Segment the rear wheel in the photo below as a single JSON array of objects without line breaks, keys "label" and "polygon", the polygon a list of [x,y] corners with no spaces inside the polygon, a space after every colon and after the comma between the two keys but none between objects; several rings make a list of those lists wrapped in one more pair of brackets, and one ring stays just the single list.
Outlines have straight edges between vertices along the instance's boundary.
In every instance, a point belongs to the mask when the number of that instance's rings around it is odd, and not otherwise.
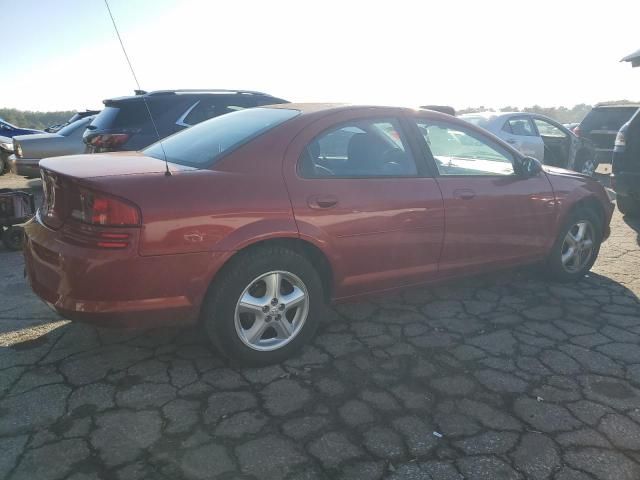
[{"label": "rear wheel", "polygon": [[594,176],[596,170],[598,166],[598,162],[594,154],[590,154],[586,152],[579,152],[577,157],[575,170],[585,175]]},{"label": "rear wheel", "polygon": [[616,195],[616,202],[619,210],[622,214],[633,218],[640,217],[640,200],[635,199],[631,197],[622,195]]},{"label": "rear wheel", "polygon": [[226,267],[207,294],[203,310],[203,320],[207,333],[218,350],[228,358],[252,365],[265,365],[285,360],[306,343],[315,334],[323,304],[322,284],[319,275],[307,258],[295,251],[278,247],[269,247],[242,254]]},{"label": "rear wheel", "polygon": [[553,279],[560,281],[575,281],[581,279],[592,267],[599,252],[602,236],[599,217],[592,210],[575,210],[569,217],[564,226],[560,231],[547,262],[548,271]]},{"label": "rear wheel", "polygon": [[2,241],[6,248],[10,250],[21,250],[23,246],[24,235],[24,231],[22,227],[16,226],[9,226],[2,234]]}]

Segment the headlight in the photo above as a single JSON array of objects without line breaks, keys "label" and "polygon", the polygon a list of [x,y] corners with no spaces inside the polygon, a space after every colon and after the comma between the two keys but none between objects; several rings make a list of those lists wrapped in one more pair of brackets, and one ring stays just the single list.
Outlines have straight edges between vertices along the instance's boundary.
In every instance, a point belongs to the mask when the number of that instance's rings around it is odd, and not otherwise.
[{"label": "headlight", "polygon": [[12,143],[8,143],[0,142],[0,148],[9,152],[13,152],[13,145]]}]

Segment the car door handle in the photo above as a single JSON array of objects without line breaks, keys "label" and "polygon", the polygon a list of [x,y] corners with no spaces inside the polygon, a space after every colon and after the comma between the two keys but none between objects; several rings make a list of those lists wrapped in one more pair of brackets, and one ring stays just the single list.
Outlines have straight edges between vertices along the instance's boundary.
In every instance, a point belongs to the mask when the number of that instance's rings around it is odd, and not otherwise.
[{"label": "car door handle", "polygon": [[476,194],[473,190],[469,189],[458,189],[453,192],[453,195],[457,198],[465,200],[469,200],[475,198]]},{"label": "car door handle", "polygon": [[338,203],[338,198],[332,195],[318,195],[316,196],[312,196],[307,199],[307,203],[310,208],[315,209],[325,209],[335,207]]}]

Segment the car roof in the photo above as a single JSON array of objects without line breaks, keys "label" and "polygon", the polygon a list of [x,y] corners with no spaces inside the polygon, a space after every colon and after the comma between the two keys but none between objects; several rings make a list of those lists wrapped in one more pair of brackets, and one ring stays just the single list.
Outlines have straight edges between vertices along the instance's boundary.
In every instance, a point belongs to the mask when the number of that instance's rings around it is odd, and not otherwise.
[{"label": "car roof", "polygon": [[145,98],[149,99],[159,97],[173,97],[196,96],[200,97],[208,95],[235,96],[235,95],[252,96],[261,96],[272,97],[272,95],[261,92],[249,90],[212,89],[178,89],[176,90],[158,90],[149,92],[141,91],[136,91],[136,95],[116,97],[104,100],[103,104],[111,103],[115,103],[127,101],[137,101]]},{"label": "car roof", "polygon": [[593,107],[594,109],[599,108],[640,108],[640,103],[632,103],[634,102],[626,103],[613,103],[601,102],[603,103],[598,103]]},{"label": "car roof", "polygon": [[387,112],[395,111],[399,113],[404,112],[413,112],[435,117],[452,119],[452,116],[438,112],[434,110],[428,110],[417,107],[394,106],[384,105],[359,104],[337,103],[287,103],[283,104],[266,105],[257,108],[271,108],[297,110],[303,115],[322,114],[351,110],[377,110]]}]

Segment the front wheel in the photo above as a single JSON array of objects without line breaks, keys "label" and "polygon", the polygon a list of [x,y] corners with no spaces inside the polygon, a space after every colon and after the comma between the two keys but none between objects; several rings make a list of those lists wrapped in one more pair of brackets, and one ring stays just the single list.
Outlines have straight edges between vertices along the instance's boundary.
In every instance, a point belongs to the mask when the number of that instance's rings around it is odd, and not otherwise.
[{"label": "front wheel", "polygon": [[560,281],[576,281],[580,279],[591,269],[598,255],[602,239],[599,217],[593,212],[589,210],[577,210],[571,214],[563,227],[560,231],[547,262],[548,271],[553,279]]},{"label": "front wheel", "polygon": [[220,352],[228,358],[252,365],[265,365],[285,360],[306,343],[315,333],[323,305],[323,291],[319,275],[306,257],[295,251],[278,247],[269,247],[242,254],[225,268],[208,293],[203,309],[203,322],[210,339]]},{"label": "front wheel", "polygon": [[640,217],[640,201],[628,196],[620,195],[616,195],[616,202],[619,210],[622,214],[632,218]]}]

